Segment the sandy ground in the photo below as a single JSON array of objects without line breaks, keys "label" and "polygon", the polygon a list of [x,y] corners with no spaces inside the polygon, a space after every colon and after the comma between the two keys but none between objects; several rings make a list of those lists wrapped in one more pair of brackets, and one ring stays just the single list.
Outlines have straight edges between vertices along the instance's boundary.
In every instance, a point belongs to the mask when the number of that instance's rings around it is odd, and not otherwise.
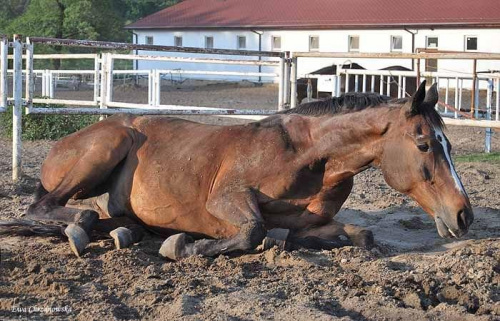
[{"label": "sandy ground", "polygon": [[[290,320],[499,320],[500,311],[500,166],[491,163],[457,163],[457,170],[470,196],[476,218],[469,234],[458,242],[439,238],[433,222],[413,201],[389,188],[378,171],[368,170],[356,177],[354,190],[336,219],[366,227],[374,231],[377,247],[370,251],[354,247],[347,247],[330,251],[308,251],[284,252],[274,249],[237,256],[220,256],[216,258],[193,257],[179,262],[169,262],[156,255],[163,240],[150,235],[130,249],[115,250],[110,240],[95,240],[81,259],[75,258],[62,237],[0,237],[0,319],[65,319],[90,320],[128,319],[217,320],[254,320],[265,319]],[[32,195],[42,162],[53,143],[49,141],[24,142],[24,176],[21,184],[15,185],[10,181],[11,142],[0,137],[0,219],[20,218],[33,199]],[[232,106],[239,108],[254,108],[260,104],[265,107],[274,102],[274,89],[249,87],[221,88],[234,96]],[[483,151],[484,130],[449,127],[448,136],[454,147],[454,155]],[[192,90],[188,95],[174,94],[183,103],[217,104],[220,95],[210,91]],[[230,123],[235,121],[222,118],[196,118],[211,123]],[[493,150],[500,151],[499,133],[493,139]],[[126,95],[137,95],[131,89]]]}]

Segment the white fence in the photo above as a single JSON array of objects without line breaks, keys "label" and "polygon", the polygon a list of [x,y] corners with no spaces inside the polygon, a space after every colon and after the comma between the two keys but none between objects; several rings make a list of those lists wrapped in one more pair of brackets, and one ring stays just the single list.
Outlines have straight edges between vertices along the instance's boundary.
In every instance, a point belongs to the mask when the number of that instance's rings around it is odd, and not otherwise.
[{"label": "white fence", "polygon": [[8,71],[7,73],[8,65],[8,48],[9,44],[7,36],[0,36],[0,112],[6,112],[8,105],[8,92],[7,83]]},{"label": "white fence", "polygon": [[[186,48],[120,43],[42,38],[31,38],[24,43],[16,35],[11,43],[4,36],[0,40],[0,112],[5,112],[11,104],[13,108],[13,179],[18,181],[21,171],[21,110],[24,105],[28,114],[85,114],[108,115],[119,113],[177,115],[217,115],[254,117],[258,115],[263,116],[273,114],[278,110],[297,106],[297,66],[299,57],[360,58],[385,59],[489,59],[500,60],[500,54],[460,53],[377,54],[264,52],[214,49]],[[329,76],[319,75],[306,75],[310,77],[330,80],[330,88],[333,96],[349,91],[375,91],[376,87],[381,94],[390,94],[395,82],[397,92],[392,96],[405,97],[409,88],[408,79],[413,76],[418,84],[421,77],[432,78],[446,91],[443,113],[454,118],[445,118],[445,122],[449,124],[490,128],[500,128],[499,110],[500,74],[479,75],[474,72],[471,76],[413,71],[376,71],[343,69],[338,66],[336,75]],[[170,105],[161,103],[161,80],[163,75],[190,74],[246,76],[251,77],[272,77],[277,79],[279,89],[277,110],[243,110],[207,107]],[[187,62],[195,64],[222,64],[268,66],[276,67],[277,73],[167,70],[115,70],[115,60],[143,60]],[[33,55],[35,44],[78,47],[111,50],[136,50],[176,52],[188,52],[200,54],[267,57],[267,60],[257,60],[172,57],[149,55],[132,55],[112,53],[92,54],[75,54]],[[148,78],[148,100],[146,104],[113,101],[113,78],[126,75],[141,75]],[[54,99],[54,87],[62,83],[78,85],[72,75],[85,75],[92,79],[93,99],[85,100]],[[94,61],[94,69],[84,70],[33,70],[34,62],[38,59],[89,59]],[[476,119],[461,119],[461,105],[464,80],[472,80],[474,97],[471,104]],[[480,120],[478,85],[479,81],[488,81],[488,87],[484,120]],[[35,77],[41,77],[42,95],[49,98],[34,98]],[[13,78],[13,95],[9,99],[7,83],[9,73]],[[451,83],[457,88],[454,92],[454,108],[449,103]],[[12,60],[13,69],[7,70],[9,56]],[[46,108],[34,107],[34,103],[47,104]],[[65,105],[65,108],[51,108],[50,104]],[[13,47],[13,56],[8,55],[8,47]],[[24,98],[22,92],[23,80],[25,81],[25,91]],[[22,70],[23,57],[25,61],[25,71]],[[342,88],[341,79],[345,82]]]}]

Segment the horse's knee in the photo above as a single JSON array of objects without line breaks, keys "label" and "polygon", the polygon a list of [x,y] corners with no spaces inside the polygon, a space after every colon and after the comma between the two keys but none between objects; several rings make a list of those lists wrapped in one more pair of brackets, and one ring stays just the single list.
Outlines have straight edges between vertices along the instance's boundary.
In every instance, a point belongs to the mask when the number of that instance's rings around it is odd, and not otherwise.
[{"label": "horse's knee", "polygon": [[240,250],[250,250],[254,249],[261,244],[265,237],[267,232],[264,226],[263,222],[252,221],[248,223],[241,226],[240,231],[238,237],[241,241],[240,242]]}]

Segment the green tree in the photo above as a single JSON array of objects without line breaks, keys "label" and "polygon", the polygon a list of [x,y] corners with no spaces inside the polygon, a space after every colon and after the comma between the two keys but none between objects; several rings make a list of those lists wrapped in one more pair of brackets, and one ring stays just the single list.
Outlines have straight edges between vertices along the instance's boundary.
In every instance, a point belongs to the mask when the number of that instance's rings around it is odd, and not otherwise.
[{"label": "green tree", "polygon": [[6,33],[6,28],[11,22],[14,19],[25,11],[30,1],[28,0],[0,0],[0,33]]},{"label": "green tree", "polygon": [[7,29],[11,33],[18,33],[28,36],[41,36],[63,38],[71,38],[97,40],[124,40],[126,37],[126,32],[122,30],[123,22],[116,10],[114,0],[31,0],[23,14],[11,22]]},{"label": "green tree", "polygon": [[177,4],[182,0],[164,0],[160,1],[156,0],[115,0],[122,5],[118,6],[123,9],[121,14],[124,19],[125,25],[136,21],[146,16],[154,13],[165,8]]}]

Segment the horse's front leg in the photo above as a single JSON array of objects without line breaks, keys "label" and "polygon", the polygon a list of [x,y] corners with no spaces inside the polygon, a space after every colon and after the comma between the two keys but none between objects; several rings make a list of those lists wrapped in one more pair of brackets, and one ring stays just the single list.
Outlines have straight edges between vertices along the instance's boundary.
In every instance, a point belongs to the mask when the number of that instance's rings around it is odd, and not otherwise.
[{"label": "horse's front leg", "polygon": [[293,231],[287,239],[288,249],[308,248],[315,249],[325,249],[327,250],[348,245],[352,245],[370,249],[374,246],[374,240],[373,233],[369,230],[354,225],[339,223],[332,219],[329,223],[321,226],[313,227],[301,230]]},{"label": "horse's front leg", "polygon": [[353,185],[353,178],[351,177],[339,182],[333,186],[325,186],[316,199],[311,202],[302,216],[297,221],[291,230],[281,229],[275,229],[269,231],[264,243],[264,248],[266,249],[276,245],[282,248],[291,250],[300,248],[323,249],[331,249],[349,245],[353,245],[368,248],[373,247],[373,232],[354,225],[338,223],[333,218],[339,211],[351,192]]},{"label": "horse's front leg", "polygon": [[230,238],[217,240],[209,239],[203,239],[192,242],[189,236],[183,233],[174,235],[165,240],[160,250],[160,255],[169,259],[176,260],[193,255],[213,256],[238,250],[245,251],[255,249],[262,241],[266,234],[263,220],[254,193],[249,190],[245,190],[240,192],[234,192],[222,191],[214,193],[210,196],[207,202],[206,208],[212,215],[233,225],[239,228],[239,232]]}]

